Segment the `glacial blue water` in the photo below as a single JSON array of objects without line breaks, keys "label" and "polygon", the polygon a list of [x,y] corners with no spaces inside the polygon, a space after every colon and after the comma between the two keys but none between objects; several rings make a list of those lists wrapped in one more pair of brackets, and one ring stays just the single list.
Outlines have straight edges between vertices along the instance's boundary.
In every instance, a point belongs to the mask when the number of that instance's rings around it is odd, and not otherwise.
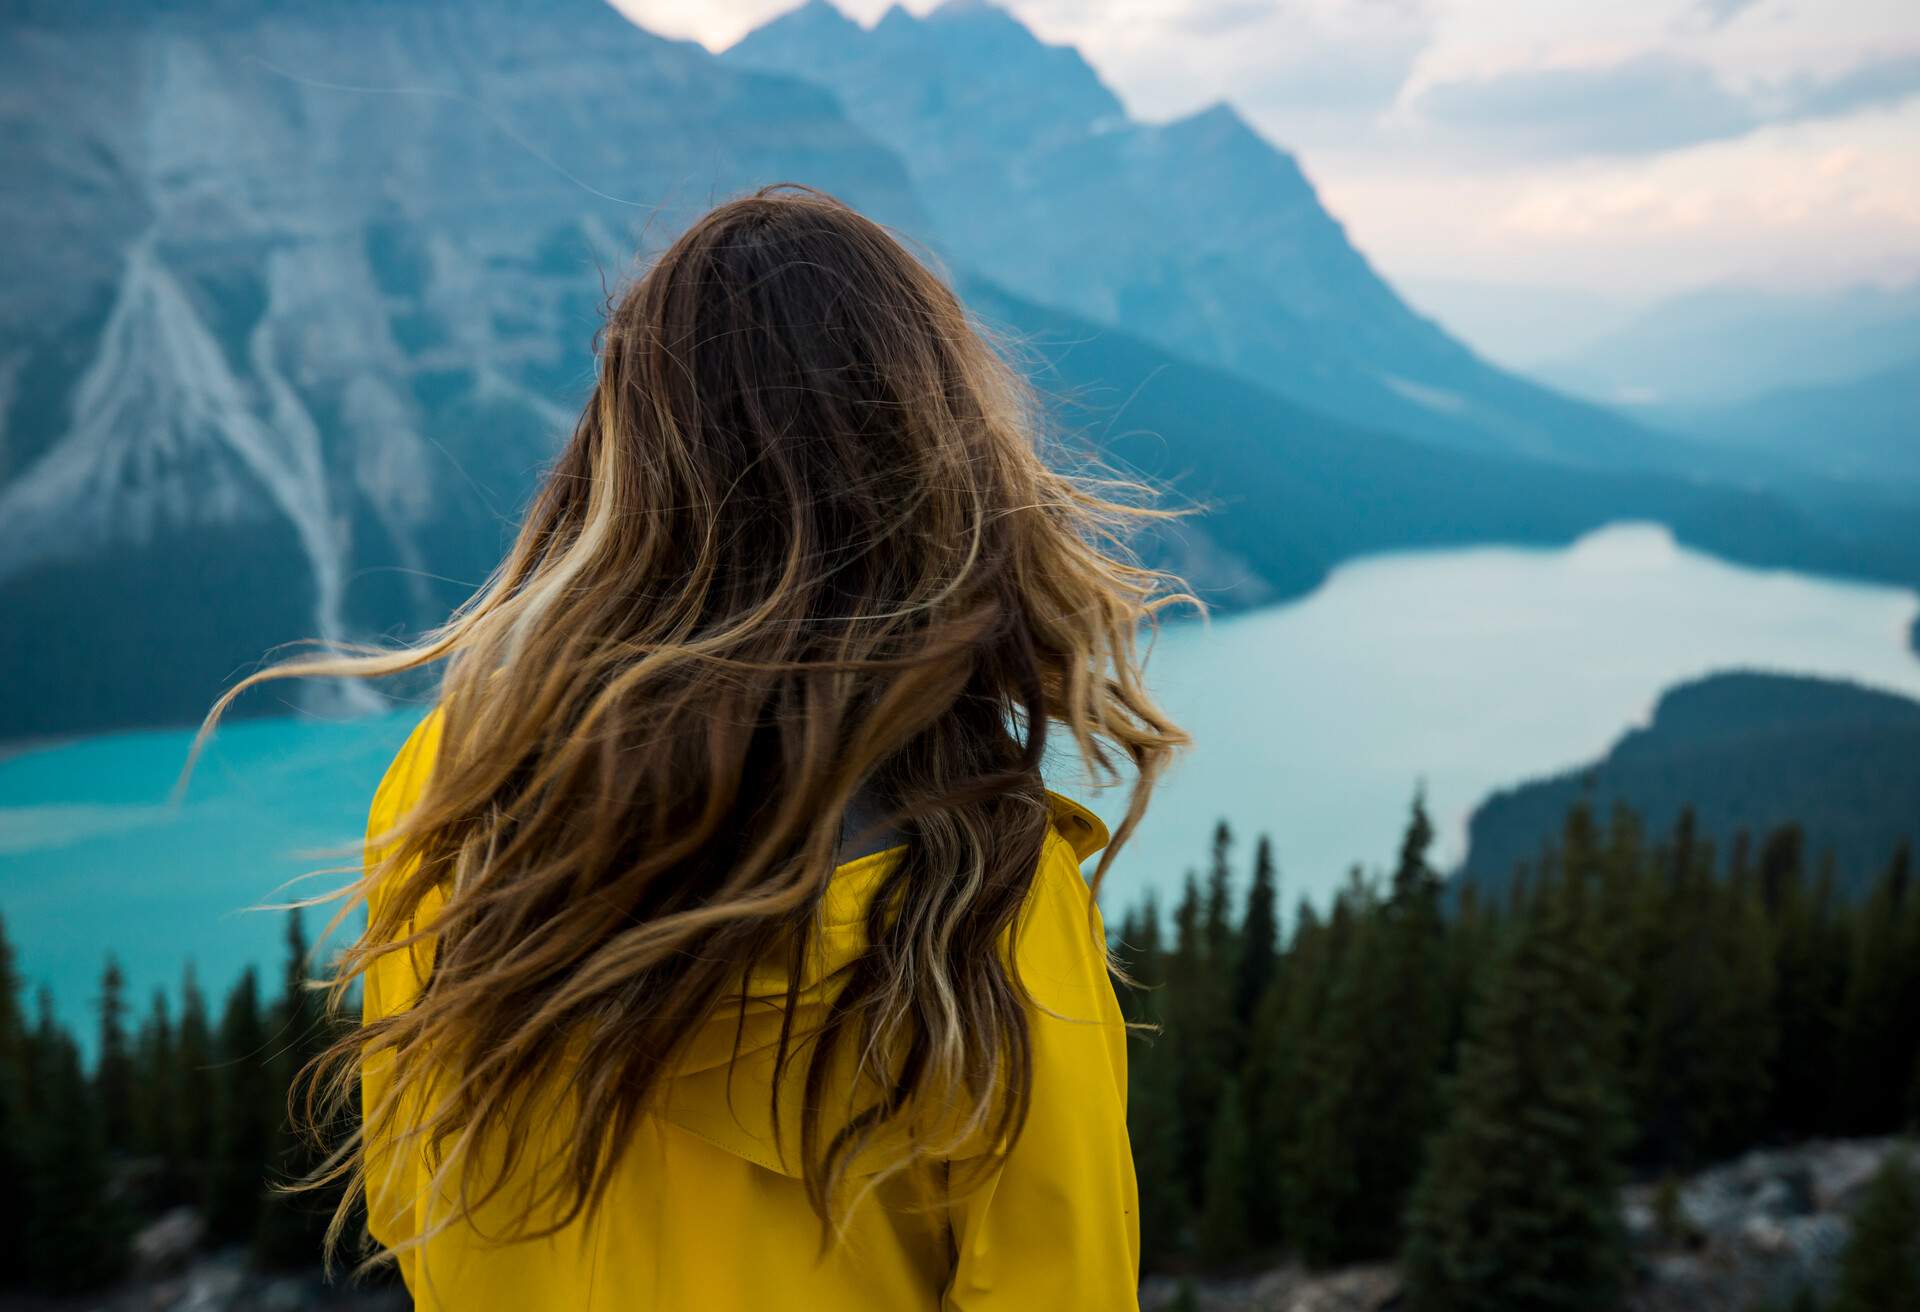
[{"label": "glacial blue water", "polygon": [[[1103,898],[1110,914],[1149,889],[1173,892],[1187,868],[1202,864],[1214,820],[1225,815],[1248,841],[1259,830],[1273,836],[1288,897],[1325,895],[1355,862],[1378,868],[1392,857],[1414,788],[1423,786],[1440,828],[1440,860],[1459,858],[1468,811],[1491,789],[1596,757],[1675,681],[1740,666],[1838,676],[1920,696],[1920,666],[1902,640],[1920,602],[1910,591],[1741,568],[1677,547],[1661,528],[1620,525],[1561,550],[1487,548],[1378,557],[1344,566],[1316,593],[1295,603],[1163,632],[1149,666],[1154,686],[1198,741],[1164,785],[1148,822],[1117,863]],[[0,911],[29,985],[49,985],[64,1018],[89,1028],[105,954],[119,956],[141,1009],[153,987],[176,984],[188,959],[216,994],[251,960],[277,972],[285,917],[255,908],[287,896],[288,880],[355,858],[367,801],[386,761],[420,713],[417,707],[345,723],[284,719],[236,722],[221,730],[180,805],[167,802],[191,735],[184,731],[115,734],[48,746],[0,760]],[[1055,785],[1117,815],[1118,797],[1094,797],[1063,768]]]}]

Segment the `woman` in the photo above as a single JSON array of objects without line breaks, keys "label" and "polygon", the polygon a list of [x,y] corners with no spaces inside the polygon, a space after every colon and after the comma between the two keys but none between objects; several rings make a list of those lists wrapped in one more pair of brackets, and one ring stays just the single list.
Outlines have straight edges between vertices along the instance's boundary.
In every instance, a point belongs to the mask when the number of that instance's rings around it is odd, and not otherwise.
[{"label": "woman", "polygon": [[1121,559],[1117,534],[1151,515],[1042,464],[1030,399],[942,283],[877,226],[821,194],[783,187],[718,207],[697,221],[625,295],[607,324],[595,390],[506,560],[483,590],[420,647],[397,655],[302,663],[268,673],[376,676],[446,661],[439,701],[388,770],[369,818],[365,937],[341,959],[333,989],[363,985],[364,1026],[327,1054],[308,1115],[359,1085],[364,1130],[332,1160],[422,1309],[1110,1309],[1135,1305],[1137,1209],[1125,1124],[1125,1051],[1101,923],[1079,864],[1108,844],[1099,819],[1043,789],[1041,767],[1057,727],[1096,779],[1134,778],[1122,841],[1182,736],[1142,688],[1135,633],[1167,600],[1161,577]]}]

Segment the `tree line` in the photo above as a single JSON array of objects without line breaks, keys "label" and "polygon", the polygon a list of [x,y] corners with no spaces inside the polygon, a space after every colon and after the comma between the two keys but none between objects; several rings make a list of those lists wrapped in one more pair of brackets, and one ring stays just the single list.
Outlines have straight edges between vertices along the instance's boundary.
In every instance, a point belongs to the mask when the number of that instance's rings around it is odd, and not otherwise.
[{"label": "tree line", "polygon": [[[1630,1273],[1617,1191],[1627,1177],[1666,1178],[1760,1144],[1905,1131],[1920,1118],[1920,900],[1907,847],[1895,852],[1863,902],[1841,898],[1830,858],[1811,865],[1798,827],[1787,825],[1718,859],[1687,813],[1655,841],[1624,805],[1601,823],[1583,800],[1555,839],[1497,900],[1447,887],[1429,861],[1434,829],[1416,800],[1394,869],[1382,879],[1355,874],[1324,912],[1304,901],[1286,918],[1270,842],[1259,839],[1244,894],[1236,888],[1233,833],[1219,826],[1205,875],[1190,874],[1170,917],[1150,898],[1119,921],[1115,952],[1134,985],[1120,990],[1128,1018],[1146,1031],[1131,1049],[1129,1122],[1141,1192],[1144,1263],[1152,1271],[1205,1270],[1291,1254],[1317,1267],[1398,1258],[1415,1312],[1600,1309],[1616,1305]],[[0,931],[0,1181],[0,1235],[0,1286],[66,1290],[109,1282],[125,1270],[135,1223],[176,1205],[196,1207],[215,1246],[244,1245],[264,1268],[313,1268],[333,1198],[277,1190],[313,1165],[312,1149],[288,1129],[286,1101],[295,1075],[334,1033],[319,996],[306,986],[307,946],[297,911],[288,920],[285,969],[270,997],[250,967],[213,1014],[189,967],[175,1004],[159,991],[136,1022],[117,965],[102,975],[93,1069],[42,993],[30,1018],[5,934]],[[1834,1312],[1920,1305],[1920,1185],[1899,1158],[1876,1184],[1857,1226]]]},{"label": "tree line", "polygon": [[[1191,873],[1169,919],[1151,897],[1120,920],[1116,955],[1138,987],[1121,990],[1128,1018],[1150,1032],[1132,1051],[1129,1120],[1141,1190],[1144,1262],[1151,1270],[1203,1269],[1289,1253],[1316,1267],[1397,1258],[1417,1312],[1612,1308],[1631,1274],[1618,1190],[1629,1177],[1666,1178],[1765,1143],[1903,1132],[1920,1117],[1920,906],[1907,845],[1894,853],[1863,902],[1842,900],[1830,858],[1811,867],[1799,827],[1787,824],[1718,858],[1687,811],[1656,840],[1624,804],[1602,822],[1581,798],[1556,837],[1496,901],[1447,887],[1428,859],[1435,831],[1417,799],[1393,870],[1382,879],[1354,874],[1324,914],[1303,900],[1285,928],[1270,842],[1258,840],[1244,896],[1235,892],[1233,833],[1219,825],[1205,876]],[[1841,1301],[1844,1308],[1920,1306],[1920,1236],[1908,1215],[1903,1248],[1891,1259],[1913,1301]]]},{"label": "tree line", "polygon": [[193,1206],[205,1220],[205,1243],[245,1247],[262,1269],[305,1269],[314,1267],[335,1199],[281,1190],[315,1165],[312,1147],[288,1127],[287,1100],[297,1072],[330,1041],[331,1025],[321,997],[306,986],[307,945],[297,909],[287,923],[285,972],[270,997],[252,966],[243,971],[215,1015],[188,965],[176,1004],[156,990],[143,1017],[134,1019],[121,970],[110,958],[101,978],[94,1066],[87,1071],[76,1038],[57,1023],[48,991],[39,991],[35,1015],[27,1016],[11,946],[0,931],[0,1179],[10,1183],[0,1194],[0,1287],[67,1292],[106,1285],[130,1267],[129,1243],[137,1224],[176,1206]]}]

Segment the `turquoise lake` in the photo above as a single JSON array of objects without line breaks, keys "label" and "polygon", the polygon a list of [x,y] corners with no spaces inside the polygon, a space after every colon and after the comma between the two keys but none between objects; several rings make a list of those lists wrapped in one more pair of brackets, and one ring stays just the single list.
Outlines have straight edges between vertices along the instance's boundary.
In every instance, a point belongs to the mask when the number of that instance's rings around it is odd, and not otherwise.
[{"label": "turquoise lake", "polygon": [[[1163,632],[1149,666],[1155,688],[1199,744],[1163,785],[1152,816],[1117,864],[1103,898],[1110,915],[1151,888],[1168,894],[1205,856],[1213,823],[1224,815],[1240,833],[1243,861],[1258,831],[1272,835],[1288,897],[1324,897],[1356,862],[1372,870],[1391,859],[1415,788],[1423,785],[1439,827],[1442,863],[1459,859],[1469,811],[1489,790],[1592,759],[1649,712],[1662,688],[1711,671],[1740,667],[1838,676],[1920,697],[1920,666],[1903,642],[1920,602],[1911,591],[1739,568],[1678,547],[1659,527],[1624,524],[1557,551],[1490,548],[1376,557],[1340,568],[1319,591],[1295,603]],[[221,730],[180,805],[167,802],[192,734],[183,730],[114,734],[31,750],[0,761],[0,912],[29,986],[48,985],[65,1020],[89,1028],[105,955],[120,957],[139,1009],[154,986],[174,986],[189,959],[209,992],[221,991],[249,960],[278,969],[285,917],[265,909],[301,874],[355,860],[367,801],[386,761],[421,712],[417,707],[341,724],[289,719],[238,721]],[[1096,798],[1063,771],[1054,784],[1115,815],[1118,798]]]}]

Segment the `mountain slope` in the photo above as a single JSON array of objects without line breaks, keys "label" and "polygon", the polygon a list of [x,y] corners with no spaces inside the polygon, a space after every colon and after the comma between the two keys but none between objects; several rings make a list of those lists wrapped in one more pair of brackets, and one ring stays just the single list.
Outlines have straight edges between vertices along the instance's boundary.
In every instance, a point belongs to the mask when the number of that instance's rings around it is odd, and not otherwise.
[{"label": "mountain slope", "polygon": [[1286,597],[1309,591],[1340,561],[1371,551],[1488,542],[1563,543],[1607,522],[1659,520],[1690,544],[1750,564],[1845,570],[1859,563],[1773,497],[1640,472],[1575,469],[1560,463],[1446,450],[1417,440],[1348,425],[1277,397],[1234,373],[1171,355],[1152,342],[1028,300],[975,276],[961,279],[961,292],[990,329],[1009,339],[1074,446],[1170,487],[1173,499],[1204,505],[1207,513],[1177,530],[1173,559],[1187,557],[1180,540],[1194,540],[1201,591],[1231,602],[1262,593]]},{"label": "mountain slope", "polygon": [[1487,364],[1407,306],[1375,272],[1321,205],[1294,158],[1268,144],[1225,104],[1162,126],[1134,123],[1075,51],[1041,43],[1006,12],[981,0],[953,0],[919,19],[896,5],[870,29],[859,28],[823,0],[812,1],[750,33],[723,56],[731,63],[814,78],[837,93],[851,117],[893,147],[907,163],[949,257],[1039,300],[1142,335],[1179,354],[1229,368],[1282,395],[1353,423],[1396,431],[1458,448],[1613,466],[1672,463],[1686,454],[1615,414],[1563,397]]},{"label": "mountain slope", "polygon": [[1664,693],[1648,726],[1625,734],[1603,760],[1560,776],[1519,786],[1487,798],[1472,816],[1463,878],[1486,890],[1505,889],[1517,864],[1537,862],[1543,844],[1555,838],[1571,804],[1586,790],[1603,817],[1617,799],[1639,811],[1654,839],[1671,829],[1683,805],[1695,807],[1700,831],[1725,855],[1741,831],[1758,843],[1773,826],[1792,821],[1803,826],[1810,863],[1832,851],[1840,889],[1860,894],[1885,866],[1899,843],[1920,841],[1920,702],[1840,681],[1745,672],[1714,675]]},{"label": "mountain slope", "polygon": [[1920,495],[1920,354],[1894,366],[1842,382],[1779,388],[1749,400],[1724,405],[1664,408],[1655,412],[1664,424],[1744,454],[1775,461],[1811,476],[1881,494],[1897,489]]},{"label": "mountain slope", "polygon": [[1767,391],[1833,385],[1883,371],[1920,356],[1920,282],[1892,288],[1864,286],[1835,292],[1799,293],[1724,286],[1703,288],[1662,301],[1568,358],[1542,364],[1530,372],[1545,381],[1607,402],[1664,407],[1718,407],[1750,400]]},{"label": "mountain slope", "polygon": [[844,118],[828,94],[803,82],[726,67],[698,47],[645,34],[598,0],[405,0],[273,8],[216,0],[161,7],[82,0],[11,7],[0,21],[0,214],[10,238],[0,246],[0,607],[11,633],[0,649],[0,737],[195,718],[227,678],[282,641],[418,627],[483,578],[591,372],[590,342],[607,285],[716,197],[798,175],[908,229],[925,224],[898,160]]}]

